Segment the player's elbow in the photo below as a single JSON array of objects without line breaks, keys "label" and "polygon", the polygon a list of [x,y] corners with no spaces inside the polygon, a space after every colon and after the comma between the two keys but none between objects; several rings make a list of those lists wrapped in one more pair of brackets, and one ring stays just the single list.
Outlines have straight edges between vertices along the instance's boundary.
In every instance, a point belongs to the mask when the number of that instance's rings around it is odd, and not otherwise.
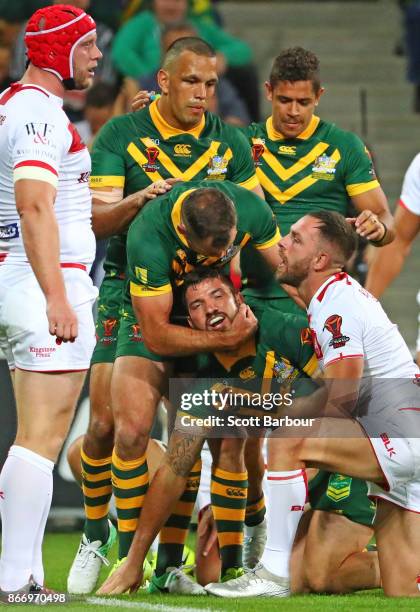
[{"label": "player's elbow", "polygon": [[165,341],[165,334],[158,331],[158,329],[154,326],[147,326],[146,330],[143,325],[142,332],[143,340],[145,345],[147,349],[153,353],[163,356],[168,356],[171,354],[168,350],[167,344]]}]

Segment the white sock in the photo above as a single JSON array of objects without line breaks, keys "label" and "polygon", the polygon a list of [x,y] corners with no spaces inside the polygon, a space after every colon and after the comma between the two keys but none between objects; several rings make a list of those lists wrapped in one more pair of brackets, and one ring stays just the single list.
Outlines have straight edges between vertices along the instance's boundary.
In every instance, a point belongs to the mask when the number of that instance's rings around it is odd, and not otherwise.
[{"label": "white sock", "polygon": [[23,447],[15,445],[10,448],[9,453],[0,475],[0,511],[2,522],[2,549],[0,563],[0,589],[7,591],[15,591],[27,584],[33,571],[33,561],[36,544],[45,525],[42,525],[47,502],[51,498],[53,462]]},{"label": "white sock", "polygon": [[267,471],[268,500],[267,509],[267,543],[261,560],[265,568],[270,572],[280,577],[289,578],[290,574],[289,566],[291,553],[297,529],[305,504],[307,493],[306,473],[301,468],[300,470],[275,472]]},{"label": "white sock", "polygon": [[32,564],[32,574],[34,579],[37,584],[44,585],[44,572],[42,552],[42,548],[46,523],[48,518],[52,500],[53,484],[53,480],[51,477],[49,495],[47,496],[42,518],[38,530],[37,536],[34,545]]}]

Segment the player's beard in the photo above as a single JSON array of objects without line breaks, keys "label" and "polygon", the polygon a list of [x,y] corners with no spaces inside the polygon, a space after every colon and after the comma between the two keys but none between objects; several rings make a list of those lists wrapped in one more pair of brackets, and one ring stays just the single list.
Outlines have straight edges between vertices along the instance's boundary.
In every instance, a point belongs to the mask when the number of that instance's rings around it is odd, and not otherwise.
[{"label": "player's beard", "polygon": [[312,258],[308,257],[292,265],[285,259],[283,264],[277,268],[275,276],[278,282],[290,285],[295,287],[299,287],[303,281],[307,278],[310,264]]}]

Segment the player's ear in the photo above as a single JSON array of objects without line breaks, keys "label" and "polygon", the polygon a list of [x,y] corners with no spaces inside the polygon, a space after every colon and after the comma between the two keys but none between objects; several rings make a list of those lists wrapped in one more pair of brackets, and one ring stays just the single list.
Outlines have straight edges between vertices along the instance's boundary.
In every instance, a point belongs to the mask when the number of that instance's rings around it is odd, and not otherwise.
[{"label": "player's ear", "polygon": [[266,93],[266,96],[269,101],[272,101],[273,97],[273,88],[269,81],[265,81],[264,85]]},{"label": "player's ear", "polygon": [[315,94],[316,99],[315,106],[317,106],[319,102],[321,97],[325,91],[325,89],[324,87],[320,87],[319,91]]},{"label": "player's ear", "polygon": [[179,233],[185,236],[187,233],[185,226],[182,223],[177,225],[177,229]]},{"label": "player's ear", "polygon": [[241,292],[237,291],[235,295],[235,300],[239,307],[243,302],[244,304],[244,299],[241,293]]},{"label": "player's ear", "polygon": [[331,258],[329,254],[324,251],[321,251],[315,255],[313,261],[313,269],[316,271],[321,271],[325,269],[329,266],[331,262]]},{"label": "player's ear", "polygon": [[157,81],[162,94],[168,94],[169,84],[169,78],[170,80],[169,74],[166,70],[160,69],[157,74]]},{"label": "player's ear", "polygon": [[187,318],[188,324],[192,329],[193,327],[193,326],[191,318],[188,316]]}]

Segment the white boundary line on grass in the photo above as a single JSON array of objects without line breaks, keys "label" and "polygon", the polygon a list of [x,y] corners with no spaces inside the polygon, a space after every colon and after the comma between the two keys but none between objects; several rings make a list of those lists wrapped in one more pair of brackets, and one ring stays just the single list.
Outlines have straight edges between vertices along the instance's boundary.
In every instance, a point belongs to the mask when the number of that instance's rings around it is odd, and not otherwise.
[{"label": "white boundary line on grass", "polygon": [[187,607],[169,606],[162,604],[145,603],[145,602],[128,601],[114,598],[89,597],[84,600],[88,604],[99,605],[103,607],[117,607],[131,609],[165,612],[204,612],[205,610],[209,610],[209,612],[222,612],[216,609],[203,607],[199,608]]}]

